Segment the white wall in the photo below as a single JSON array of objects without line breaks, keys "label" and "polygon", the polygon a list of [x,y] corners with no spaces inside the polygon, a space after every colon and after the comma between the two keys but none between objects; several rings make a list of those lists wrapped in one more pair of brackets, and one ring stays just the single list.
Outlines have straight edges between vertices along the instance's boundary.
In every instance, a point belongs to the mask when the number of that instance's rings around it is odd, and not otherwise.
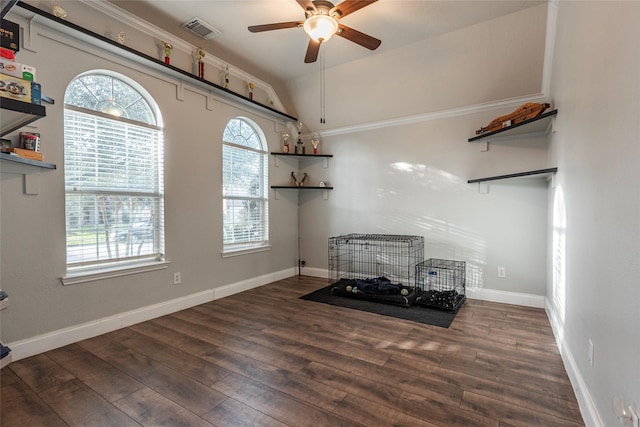
[{"label": "white wall", "polygon": [[[551,144],[552,162],[559,166],[557,181],[563,192],[566,207],[565,296],[564,306],[552,296],[563,294],[558,289],[561,283],[550,278],[547,291],[549,308],[575,386],[579,387],[579,399],[588,425],[620,426],[611,409],[613,395],[618,394],[640,404],[640,272],[640,192],[637,187],[640,177],[640,120],[640,2],[559,2],[552,82],[552,94],[559,111],[556,133]],[[594,343],[594,364],[590,366],[587,356],[589,339]],[[550,217],[554,209],[550,203]]]},{"label": "white wall", "polygon": [[[325,201],[320,192],[300,192],[301,255],[310,269],[328,269],[327,238],[348,233],[416,234],[425,237],[425,258],[459,259],[467,262],[467,284],[475,297],[508,293],[537,296],[540,303],[545,293],[546,272],[547,182],[543,180],[491,183],[488,194],[479,194],[477,185],[467,184],[468,179],[549,167],[546,139],[526,138],[491,145],[489,152],[481,152],[482,145],[466,141],[478,129],[499,115],[511,112],[527,97],[540,98],[544,51],[546,8],[545,4],[353,63],[327,70],[327,126],[318,125],[317,94],[309,90],[319,75],[310,75],[291,83],[291,92],[308,129],[322,131],[321,152],[334,154],[326,170],[320,162],[303,164],[312,184],[327,179],[335,188]],[[506,267],[507,278],[497,278],[497,266]]]},{"label": "white wall", "polygon": [[[116,319],[120,313],[130,313],[152,306],[197,295],[199,299],[211,299],[226,286],[245,287],[274,280],[283,274],[293,274],[296,257],[296,232],[284,225],[295,220],[297,212],[289,206],[272,204],[270,212],[272,234],[270,251],[222,259],[221,144],[222,132],[228,120],[239,115],[248,117],[258,124],[265,133],[269,147],[279,146],[283,123],[214,96],[207,109],[208,93],[195,88],[186,80],[178,100],[180,82],[122,58],[56,33],[35,23],[38,34],[31,34],[32,46],[19,52],[17,60],[37,67],[37,77],[45,94],[56,100],[55,105],[47,105],[47,116],[28,129],[41,133],[45,161],[57,164],[57,170],[41,172],[39,195],[24,195],[22,175],[2,173],[0,207],[1,263],[0,287],[10,294],[10,307],[2,312],[1,342],[10,344],[18,357],[30,351],[20,348],[51,333],[60,336],[46,338],[43,347],[64,343],[66,331],[86,328],[73,336],[91,333],[92,323],[110,317],[112,325],[127,323],[127,319]],[[130,77],[148,90],[158,104],[164,120],[166,257],[170,264],[167,269],[67,286],[61,285],[60,278],[65,276],[65,226],[63,140],[63,96],[67,85],[78,74],[94,69],[108,69]],[[111,18],[97,16],[94,11],[93,20],[108,27]],[[173,286],[173,272],[182,272],[182,285]],[[26,20],[12,14],[11,19],[26,27]],[[281,180],[280,171],[274,170],[270,180]]]}]

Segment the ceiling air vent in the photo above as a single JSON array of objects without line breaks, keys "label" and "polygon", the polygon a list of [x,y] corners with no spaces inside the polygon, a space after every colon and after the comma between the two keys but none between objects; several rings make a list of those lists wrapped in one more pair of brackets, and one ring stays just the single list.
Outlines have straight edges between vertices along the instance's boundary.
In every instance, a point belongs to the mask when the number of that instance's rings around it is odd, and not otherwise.
[{"label": "ceiling air vent", "polygon": [[211,39],[220,34],[222,32],[197,17],[195,17],[182,24],[183,27],[193,32],[201,37],[205,39]]}]

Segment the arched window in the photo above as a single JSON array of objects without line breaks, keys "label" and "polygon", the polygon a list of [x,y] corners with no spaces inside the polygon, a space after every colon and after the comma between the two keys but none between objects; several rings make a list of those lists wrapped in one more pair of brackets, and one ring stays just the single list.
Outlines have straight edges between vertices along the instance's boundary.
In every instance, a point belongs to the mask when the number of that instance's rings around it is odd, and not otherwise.
[{"label": "arched window", "polygon": [[268,168],[267,149],[264,135],[257,125],[244,118],[233,118],[226,126],[223,135],[223,244],[224,252],[228,252],[265,246],[268,244]]},{"label": "arched window", "polygon": [[75,78],[67,87],[64,99],[64,146],[67,266],[72,269],[76,267],[96,267],[103,264],[123,263],[138,260],[162,259],[164,250],[163,185],[163,150],[161,120],[156,104],[143,88],[126,77],[106,71],[94,71]]}]

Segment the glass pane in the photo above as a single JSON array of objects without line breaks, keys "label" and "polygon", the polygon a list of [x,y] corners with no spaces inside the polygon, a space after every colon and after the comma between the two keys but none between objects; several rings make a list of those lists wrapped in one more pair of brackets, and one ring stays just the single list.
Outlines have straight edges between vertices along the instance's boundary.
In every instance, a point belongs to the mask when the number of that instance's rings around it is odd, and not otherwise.
[{"label": "glass pane", "polygon": [[160,226],[156,213],[160,202],[157,197],[135,197],[115,194],[109,195],[71,192],[66,195],[67,247],[67,263],[72,264],[121,259],[129,257],[158,254]]}]

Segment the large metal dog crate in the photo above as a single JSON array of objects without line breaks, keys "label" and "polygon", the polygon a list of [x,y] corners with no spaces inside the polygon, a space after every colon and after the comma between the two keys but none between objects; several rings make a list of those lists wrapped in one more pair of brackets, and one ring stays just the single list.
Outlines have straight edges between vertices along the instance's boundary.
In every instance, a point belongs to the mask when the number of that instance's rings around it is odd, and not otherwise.
[{"label": "large metal dog crate", "polygon": [[424,236],[401,235],[369,234],[349,234],[329,238],[329,263],[331,283],[335,283],[342,279],[363,279],[379,277],[385,277],[393,283],[414,287],[415,283],[416,266],[423,260],[424,248]]}]

